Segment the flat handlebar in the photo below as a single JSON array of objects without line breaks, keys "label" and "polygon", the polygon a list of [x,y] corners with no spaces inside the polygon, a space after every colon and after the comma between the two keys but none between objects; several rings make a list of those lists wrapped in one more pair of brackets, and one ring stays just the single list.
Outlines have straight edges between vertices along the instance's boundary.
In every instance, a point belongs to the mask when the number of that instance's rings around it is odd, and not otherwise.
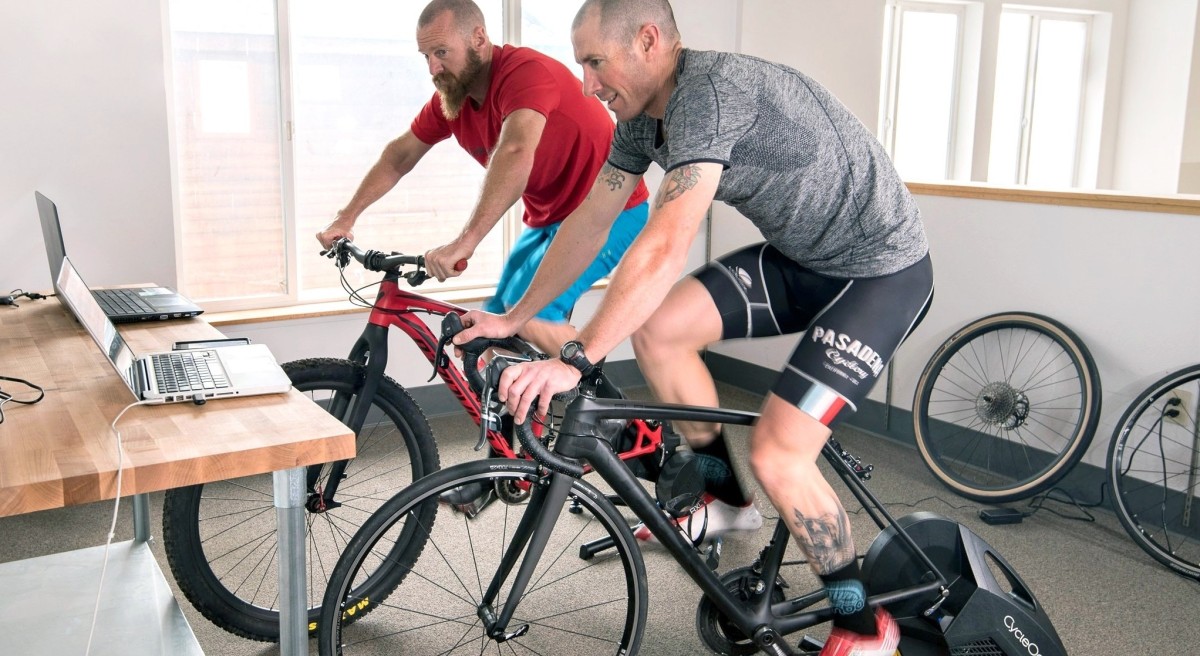
[{"label": "flat handlebar", "polygon": [[[320,253],[336,260],[339,267],[344,267],[352,257],[363,265],[367,270],[380,272],[396,270],[405,265],[415,265],[420,269],[425,267],[425,259],[423,255],[406,255],[398,253],[386,253],[374,250],[365,251],[346,238],[342,238],[335,241],[331,247]],[[454,267],[456,271],[463,271],[468,267],[467,259],[457,261]],[[410,282],[417,284],[430,277],[422,272],[420,279],[415,281],[410,276]]]}]

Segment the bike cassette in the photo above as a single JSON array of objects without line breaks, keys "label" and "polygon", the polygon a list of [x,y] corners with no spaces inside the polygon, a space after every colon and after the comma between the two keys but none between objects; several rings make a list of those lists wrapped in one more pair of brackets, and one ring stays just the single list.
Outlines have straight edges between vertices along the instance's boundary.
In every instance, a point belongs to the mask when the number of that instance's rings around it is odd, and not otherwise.
[{"label": "bike cassette", "polygon": [[[760,649],[751,637],[747,636],[727,619],[724,614],[705,596],[698,605],[696,619],[696,627],[701,640],[714,652],[728,656],[745,655],[759,653]],[[743,602],[752,602],[766,593],[766,586],[759,574],[749,567],[745,567],[732,570],[721,577],[721,581],[730,592]],[[771,603],[780,603],[786,600],[784,589],[788,587],[781,577],[777,577],[776,584],[771,592]]]}]

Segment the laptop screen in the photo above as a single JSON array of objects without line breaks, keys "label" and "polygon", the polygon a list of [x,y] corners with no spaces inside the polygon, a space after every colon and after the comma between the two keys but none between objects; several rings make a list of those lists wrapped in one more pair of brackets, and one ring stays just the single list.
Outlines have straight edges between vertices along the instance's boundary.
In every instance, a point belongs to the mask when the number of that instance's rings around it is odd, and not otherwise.
[{"label": "laptop screen", "polygon": [[59,296],[91,336],[136,397],[140,400],[141,396],[137,391],[133,378],[133,366],[137,356],[126,343],[69,260],[64,255],[55,287]]},{"label": "laptop screen", "polygon": [[35,196],[38,208],[43,236],[50,270],[50,276],[56,293],[60,292],[56,278],[61,268],[62,262],[65,256],[65,247],[56,206],[52,201],[40,193],[35,191]]}]

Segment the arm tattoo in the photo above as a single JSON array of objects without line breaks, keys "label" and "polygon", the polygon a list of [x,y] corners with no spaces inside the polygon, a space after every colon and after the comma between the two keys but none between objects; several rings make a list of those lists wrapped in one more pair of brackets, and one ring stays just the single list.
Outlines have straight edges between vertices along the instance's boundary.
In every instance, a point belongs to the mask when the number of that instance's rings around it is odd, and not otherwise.
[{"label": "arm tattoo", "polygon": [[695,187],[700,179],[700,167],[695,164],[688,164],[673,170],[661,185],[656,204],[656,209],[660,209],[667,203],[680,197],[685,192]]},{"label": "arm tattoo", "polygon": [[623,188],[626,176],[623,172],[606,163],[602,168],[599,175],[601,180],[608,185],[611,192]]},{"label": "arm tattoo", "polygon": [[804,529],[806,536],[801,536],[803,545],[815,570],[820,574],[829,574],[851,562],[857,555],[851,538],[848,518],[844,511],[840,511],[836,514],[831,513],[815,518],[806,518],[797,510],[793,510],[796,524]]}]

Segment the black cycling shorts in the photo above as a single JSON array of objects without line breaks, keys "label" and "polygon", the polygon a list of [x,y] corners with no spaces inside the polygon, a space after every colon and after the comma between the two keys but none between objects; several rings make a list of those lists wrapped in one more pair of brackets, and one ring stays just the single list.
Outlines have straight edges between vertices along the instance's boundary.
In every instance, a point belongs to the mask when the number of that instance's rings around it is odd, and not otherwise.
[{"label": "black cycling shorts", "polygon": [[829,427],[844,406],[856,410],[899,347],[924,316],[933,297],[932,265],[928,255],[908,268],[887,276],[851,279],[827,277],[803,267],[763,242],[728,254],[692,273],[709,291],[722,317],[724,339],[772,336],[805,332],[771,391]]}]

